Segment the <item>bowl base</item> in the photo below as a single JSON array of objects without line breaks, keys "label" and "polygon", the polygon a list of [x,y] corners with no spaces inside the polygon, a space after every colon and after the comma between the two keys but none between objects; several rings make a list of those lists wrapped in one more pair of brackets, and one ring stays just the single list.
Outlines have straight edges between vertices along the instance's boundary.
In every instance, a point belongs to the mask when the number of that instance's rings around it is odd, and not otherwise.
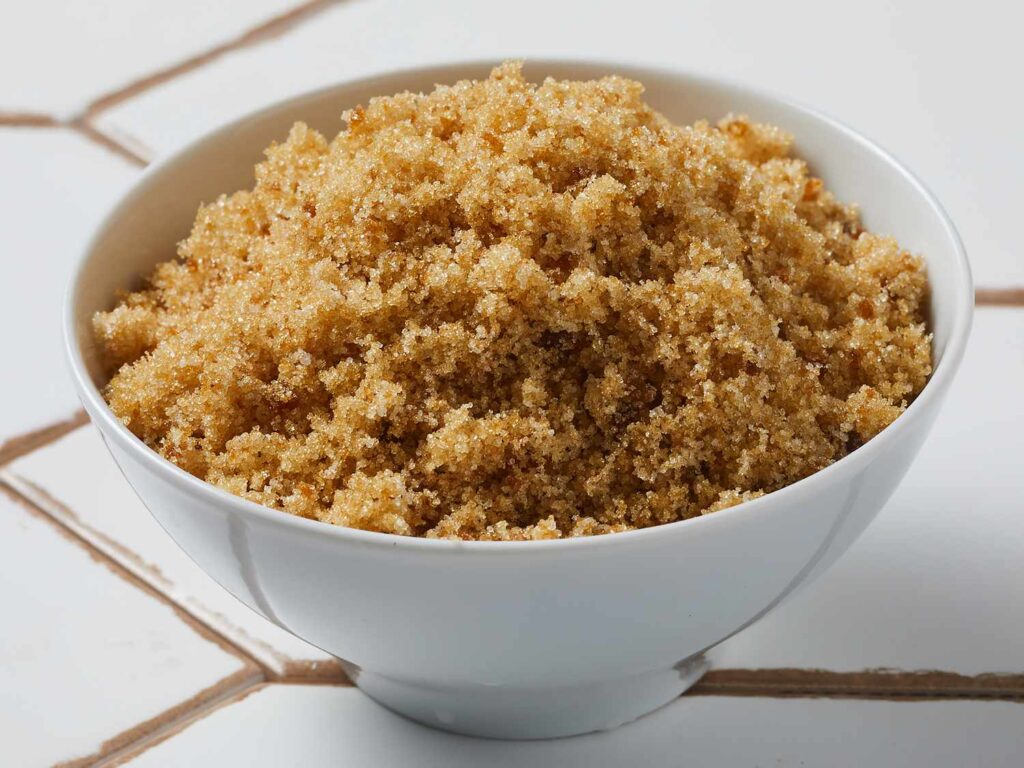
[{"label": "bowl base", "polygon": [[632,677],[561,687],[448,686],[401,681],[363,669],[351,670],[357,686],[373,699],[394,712],[434,728],[477,737],[520,740],[556,738],[612,729],[636,719],[670,702],[697,682],[710,666],[702,654],[667,669],[651,671]]}]

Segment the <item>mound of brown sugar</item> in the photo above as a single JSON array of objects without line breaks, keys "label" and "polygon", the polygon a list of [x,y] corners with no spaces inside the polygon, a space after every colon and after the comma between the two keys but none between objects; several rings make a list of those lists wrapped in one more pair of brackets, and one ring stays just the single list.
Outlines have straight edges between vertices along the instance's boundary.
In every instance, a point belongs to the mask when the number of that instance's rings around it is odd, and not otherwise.
[{"label": "mound of brown sugar", "polygon": [[256,167],[256,186],[202,207],[176,258],[158,266],[146,285],[94,320],[113,375],[104,392],[115,414],[153,449],[201,479],[258,503],[333,524],[406,535],[471,539],[536,539],[624,531],[709,513],[785,486],[831,464],[890,424],[922,388],[932,368],[922,306],[928,289],[922,263],[891,240],[862,230],[855,210],[836,201],[790,152],[791,138],[778,129],[731,116],[716,125],[674,126],[643,102],[641,84],[613,76],[594,82],[525,83],[516,64],[506,64],[485,80],[375,100],[344,115],[348,127],[331,141],[301,124]]}]

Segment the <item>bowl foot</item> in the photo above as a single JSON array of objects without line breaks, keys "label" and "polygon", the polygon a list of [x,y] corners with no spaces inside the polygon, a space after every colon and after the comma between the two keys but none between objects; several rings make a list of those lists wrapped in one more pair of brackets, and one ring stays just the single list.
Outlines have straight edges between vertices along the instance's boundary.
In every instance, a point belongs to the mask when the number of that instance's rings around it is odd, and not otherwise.
[{"label": "bowl foot", "polygon": [[388,709],[428,726],[471,736],[517,740],[554,738],[612,729],[636,719],[672,701],[699,680],[709,666],[704,657],[699,655],[668,669],[651,671],[632,677],[561,687],[446,686],[427,683],[410,683],[361,669],[353,675],[359,688]]}]

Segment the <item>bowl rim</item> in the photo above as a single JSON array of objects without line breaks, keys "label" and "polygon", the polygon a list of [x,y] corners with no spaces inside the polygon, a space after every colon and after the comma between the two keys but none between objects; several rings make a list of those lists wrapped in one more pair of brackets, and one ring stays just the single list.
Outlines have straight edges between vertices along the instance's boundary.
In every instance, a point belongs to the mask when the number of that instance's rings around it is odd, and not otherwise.
[{"label": "bowl rim", "polygon": [[598,68],[640,80],[651,75],[687,81],[698,87],[713,88],[772,102],[826,124],[831,129],[878,156],[924,200],[937,218],[955,255],[954,268],[955,298],[948,310],[952,315],[951,331],[942,356],[919,395],[895,421],[862,446],[824,468],[781,489],[711,514],[613,534],[532,541],[492,541],[432,539],[349,528],[300,517],[234,495],[182,470],[141,441],[113,414],[87,370],[78,341],[76,314],[78,292],[84,272],[106,230],[153,179],[202,144],[216,142],[237,127],[345,87],[365,87],[379,81],[432,73],[442,82],[451,82],[454,73],[469,69],[485,70],[501,64],[501,59],[452,60],[380,71],[310,90],[246,113],[193,139],[146,168],[95,227],[76,264],[65,291],[62,322],[65,352],[77,392],[89,415],[104,436],[113,437],[144,466],[165,481],[230,512],[315,538],[380,548],[442,553],[461,551],[504,553],[597,549],[669,535],[685,527],[741,524],[745,516],[758,514],[765,506],[783,504],[813,493],[842,474],[852,475],[871,460],[873,455],[896,443],[914,424],[939,405],[963,357],[972,322],[974,291],[969,262],[960,235],[939,200],[913,172],[880,145],[824,112],[772,92],[724,78],[669,66],[601,59],[550,56],[525,60],[527,70],[573,66]]}]

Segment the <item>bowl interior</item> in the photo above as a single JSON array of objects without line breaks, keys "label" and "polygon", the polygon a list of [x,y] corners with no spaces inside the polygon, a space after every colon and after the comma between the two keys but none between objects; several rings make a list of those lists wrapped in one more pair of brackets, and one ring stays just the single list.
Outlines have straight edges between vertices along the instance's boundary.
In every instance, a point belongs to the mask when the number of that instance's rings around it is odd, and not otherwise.
[{"label": "bowl interior", "polygon": [[[210,134],[150,170],[105,221],[92,242],[71,289],[67,333],[73,364],[83,368],[91,382],[82,381],[92,400],[105,378],[91,330],[91,316],[111,307],[118,290],[136,287],[157,263],[173,256],[176,243],[188,234],[198,205],[225,193],[253,186],[253,165],[261,159],[264,147],[285,137],[292,123],[301,120],[331,137],[341,128],[340,112],[375,97],[404,90],[425,91],[440,83],[486,76],[493,63],[485,62],[442,66],[389,74],[328,88],[269,107]],[[648,102],[676,123],[689,123],[699,119],[715,120],[732,111],[781,126],[796,136],[796,153],[807,160],[841,201],[861,203],[865,225],[871,230],[895,236],[902,246],[926,258],[932,290],[930,321],[937,373],[953,338],[966,335],[972,297],[970,276],[957,235],[936,202],[906,170],[879,148],[828,117],[769,96],[712,79],[653,69],[602,63],[532,62],[524,68],[529,79],[547,77],[585,79],[616,73],[643,81]]]}]

